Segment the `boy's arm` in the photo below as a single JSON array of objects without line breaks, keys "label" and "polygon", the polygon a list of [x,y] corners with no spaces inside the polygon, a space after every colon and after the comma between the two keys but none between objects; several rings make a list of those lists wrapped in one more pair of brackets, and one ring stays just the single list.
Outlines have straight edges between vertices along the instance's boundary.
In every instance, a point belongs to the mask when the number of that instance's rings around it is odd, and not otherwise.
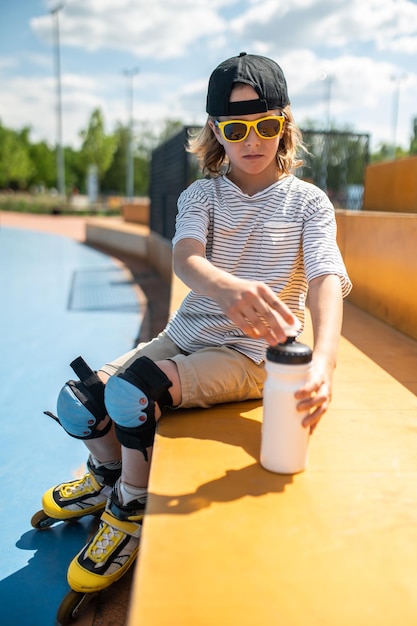
[{"label": "boy's arm", "polygon": [[215,266],[206,258],[203,243],[190,238],[180,239],[174,248],[173,255],[174,271],[181,280],[196,293],[210,297],[218,304],[225,315],[233,322],[248,336],[254,338],[262,338],[272,345],[286,340],[286,335],[283,329],[287,324],[293,325],[296,321],[290,310],[274,293],[265,283],[254,280],[247,280],[239,278]]},{"label": "boy's arm", "polygon": [[343,301],[340,280],[337,275],[324,275],[312,280],[309,286],[308,302],[312,321],[314,338],[313,361],[311,370],[306,385],[296,393],[296,397],[299,401],[298,410],[311,412],[304,420],[303,425],[309,427],[312,432],[320,419],[329,407],[332,395],[333,373],[336,366],[338,346],[341,331],[343,312]]}]

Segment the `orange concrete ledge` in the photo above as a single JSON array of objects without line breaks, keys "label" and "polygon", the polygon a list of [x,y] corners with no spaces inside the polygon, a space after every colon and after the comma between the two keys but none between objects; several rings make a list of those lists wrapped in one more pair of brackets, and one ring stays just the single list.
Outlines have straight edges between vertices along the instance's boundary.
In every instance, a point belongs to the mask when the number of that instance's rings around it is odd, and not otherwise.
[{"label": "orange concrete ledge", "polygon": [[[134,578],[128,625],[180,626],[253,626],[259,624],[291,626],[414,626],[417,622],[417,406],[417,343],[346,302],[344,327],[332,406],[311,440],[307,472],[294,476],[279,476],[263,470],[259,463],[262,410],[260,402],[224,405],[205,410],[185,410],[166,415],[160,422],[151,473],[149,502],[140,554]],[[312,344],[310,325],[303,338]]]},{"label": "orange concrete ledge", "polygon": [[358,212],[346,211],[337,211],[338,241],[348,272],[354,287],[348,299],[359,307],[417,340],[417,291],[413,288],[416,283],[417,265],[416,243],[417,239],[417,214],[403,214],[363,211]]},{"label": "orange concrete ledge", "polygon": [[170,284],[172,271],[172,246],[170,241],[150,230],[149,226],[137,223],[126,222],[119,218],[105,217],[106,218],[91,217],[86,220],[85,237],[88,244],[104,246],[115,251],[132,254],[144,259],[153,266],[166,281]]}]

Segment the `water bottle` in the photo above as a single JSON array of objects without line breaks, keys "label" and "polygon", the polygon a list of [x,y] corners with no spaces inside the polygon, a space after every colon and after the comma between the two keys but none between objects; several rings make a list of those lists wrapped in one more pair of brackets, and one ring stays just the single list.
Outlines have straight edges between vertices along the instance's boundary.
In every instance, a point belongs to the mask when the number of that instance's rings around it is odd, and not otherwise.
[{"label": "water bottle", "polygon": [[302,387],[306,380],[312,358],[312,351],[308,346],[296,341],[294,337],[288,337],[286,342],[267,349],[265,369],[267,376],[264,388],[263,409],[263,416],[260,460],[263,467],[269,471],[285,474],[291,474],[303,471],[306,467],[309,437],[309,428],[302,427],[302,422],[306,415],[296,410],[297,401],[294,396],[295,392]]}]

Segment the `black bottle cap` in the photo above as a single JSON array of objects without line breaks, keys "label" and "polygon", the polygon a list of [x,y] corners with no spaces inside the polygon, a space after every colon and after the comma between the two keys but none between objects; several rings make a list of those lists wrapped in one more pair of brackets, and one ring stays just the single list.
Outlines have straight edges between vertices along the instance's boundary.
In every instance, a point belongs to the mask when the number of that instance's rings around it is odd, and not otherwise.
[{"label": "black bottle cap", "polygon": [[286,343],[280,343],[274,346],[269,346],[267,350],[267,360],[272,362],[284,364],[305,364],[311,362],[312,358],[312,351],[310,347],[302,343],[297,342],[294,337],[288,337]]}]

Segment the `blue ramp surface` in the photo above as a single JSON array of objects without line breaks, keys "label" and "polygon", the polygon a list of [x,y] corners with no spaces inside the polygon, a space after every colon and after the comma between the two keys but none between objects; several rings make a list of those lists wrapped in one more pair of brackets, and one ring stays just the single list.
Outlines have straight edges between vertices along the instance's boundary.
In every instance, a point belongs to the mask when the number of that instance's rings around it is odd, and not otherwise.
[{"label": "blue ramp surface", "polygon": [[126,272],[109,257],[65,237],[17,229],[0,227],[0,415],[2,450],[0,469],[1,500],[0,621],[3,626],[54,626],[57,608],[67,591],[66,572],[68,564],[84,543],[91,526],[91,517],[72,525],[60,523],[45,531],[33,530],[30,524],[31,515],[41,508],[41,498],[44,491],[55,484],[82,475],[87,454],[85,446],[78,440],[72,439],[52,420],[43,414],[44,409],[55,412],[58,392],[66,381],[75,376],[68,364],[80,354],[94,370],[132,348],[139,332],[141,317],[136,291]]}]

